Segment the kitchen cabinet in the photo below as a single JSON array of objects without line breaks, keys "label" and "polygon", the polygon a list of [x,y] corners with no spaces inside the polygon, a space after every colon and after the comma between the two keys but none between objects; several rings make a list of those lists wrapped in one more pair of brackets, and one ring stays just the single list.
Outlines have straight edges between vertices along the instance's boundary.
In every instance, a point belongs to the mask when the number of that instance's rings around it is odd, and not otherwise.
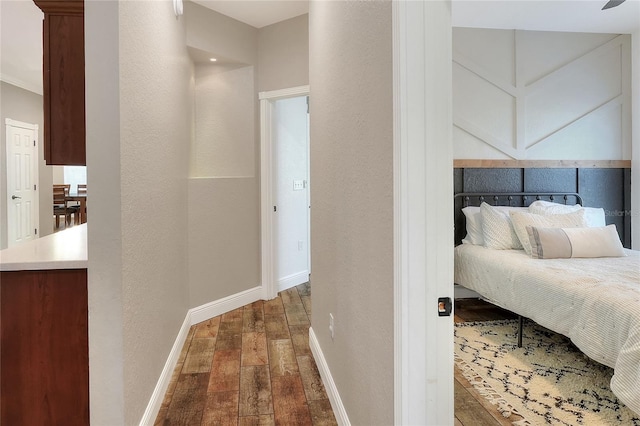
[{"label": "kitchen cabinet", "polygon": [[85,140],[86,136],[85,117],[84,8],[84,0],[33,0],[44,14],[43,27],[43,87],[44,109],[44,156],[47,165],[86,165],[86,155]]},{"label": "kitchen cabinet", "polygon": [[2,336],[0,354],[1,423],[8,425],[89,425],[89,404],[87,270],[76,270],[0,271],[0,329]]},{"label": "kitchen cabinet", "polygon": [[0,251],[0,425],[48,425],[83,426],[89,424],[88,286],[87,276],[86,224],[36,239]]}]

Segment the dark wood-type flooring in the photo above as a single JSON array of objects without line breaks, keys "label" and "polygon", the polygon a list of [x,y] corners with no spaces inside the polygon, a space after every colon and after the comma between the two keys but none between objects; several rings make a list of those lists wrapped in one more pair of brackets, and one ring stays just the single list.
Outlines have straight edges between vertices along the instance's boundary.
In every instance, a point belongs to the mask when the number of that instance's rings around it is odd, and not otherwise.
[{"label": "dark wood-type flooring", "polygon": [[311,425],[315,426],[336,425],[336,421],[308,343],[311,310],[310,287],[307,283],[280,293],[278,298],[268,301],[258,301],[191,327],[155,424],[160,425]]},{"label": "dark wood-type flooring", "polygon": [[[279,298],[264,302],[259,301],[193,326],[190,330],[155,424],[160,425],[318,425],[336,425],[336,421],[308,344],[311,308],[310,287],[308,283],[279,293]],[[510,425],[518,419],[504,418],[493,405],[478,393],[456,367],[454,371],[455,426],[481,426]],[[478,299],[455,300],[454,322],[494,320],[516,318],[514,314]]]},{"label": "dark wood-type flooring", "polygon": [[[454,409],[456,426],[493,426],[497,425],[510,426],[522,417],[513,414],[508,418],[503,417],[500,412],[477,391],[462,374],[456,366],[454,366]],[[518,318],[515,314],[478,299],[460,299],[455,301],[454,312],[454,319],[455,323],[464,322],[485,321]]]}]

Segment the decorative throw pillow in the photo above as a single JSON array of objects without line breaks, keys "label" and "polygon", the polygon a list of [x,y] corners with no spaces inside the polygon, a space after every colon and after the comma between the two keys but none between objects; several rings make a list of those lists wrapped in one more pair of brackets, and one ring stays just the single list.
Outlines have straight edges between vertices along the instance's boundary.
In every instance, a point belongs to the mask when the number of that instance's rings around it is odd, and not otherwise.
[{"label": "decorative throw pillow", "polygon": [[[482,226],[482,221],[480,207],[476,206],[468,206],[461,209],[465,216],[467,236],[462,240],[462,244],[484,245],[484,240]],[[495,209],[508,212],[511,211],[528,211],[528,207],[502,206],[490,206]]]},{"label": "decorative throw pillow", "polygon": [[527,254],[531,255],[532,251],[530,240],[527,230],[528,226],[543,228],[558,228],[581,227],[586,227],[583,208],[570,213],[550,215],[542,215],[525,212],[510,212],[512,224],[516,234],[524,249]]},{"label": "decorative throw pillow", "polygon": [[609,225],[605,227],[569,228],[542,228],[527,226],[527,230],[532,250],[531,254],[533,258],[542,259],[567,258],[621,257],[626,255],[618,234],[615,225]]},{"label": "decorative throw pillow", "polygon": [[591,227],[602,227],[606,226],[605,213],[603,208],[583,207],[579,205],[565,205],[541,200],[537,200],[529,205],[529,211],[532,213],[544,215],[555,214],[564,214],[573,212],[581,209],[585,209],[585,216],[586,226]]},{"label": "decorative throw pillow", "polygon": [[484,244],[485,247],[498,250],[515,249],[523,249],[522,245],[512,225],[510,217],[510,210],[502,209],[495,207],[483,202],[480,207],[480,211],[482,223],[482,229]]}]

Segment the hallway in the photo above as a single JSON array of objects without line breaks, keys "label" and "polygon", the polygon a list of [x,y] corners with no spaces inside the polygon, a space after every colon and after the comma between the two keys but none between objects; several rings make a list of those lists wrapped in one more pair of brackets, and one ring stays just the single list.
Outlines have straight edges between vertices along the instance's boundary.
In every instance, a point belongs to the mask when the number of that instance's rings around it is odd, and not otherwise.
[{"label": "hallway", "polygon": [[308,344],[308,332],[311,312],[310,285],[306,283],[280,293],[278,298],[268,301],[258,301],[191,327],[155,425],[335,425],[336,421]]}]

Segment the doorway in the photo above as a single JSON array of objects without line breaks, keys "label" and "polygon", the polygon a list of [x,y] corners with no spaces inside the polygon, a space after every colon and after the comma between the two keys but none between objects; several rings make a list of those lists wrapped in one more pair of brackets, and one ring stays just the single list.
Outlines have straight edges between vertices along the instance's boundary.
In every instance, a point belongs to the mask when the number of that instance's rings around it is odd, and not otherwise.
[{"label": "doorway", "polygon": [[260,93],[261,127],[261,201],[262,279],[263,297],[267,300],[276,297],[278,292],[309,281],[310,267],[310,217],[309,144],[308,85],[295,88]]},{"label": "doorway", "polygon": [[274,276],[279,292],[309,281],[310,268],[309,233],[309,159],[308,100],[307,95],[274,100],[272,122],[273,171],[272,190],[274,205],[273,219],[274,233]]},{"label": "doorway", "polygon": [[7,189],[7,238],[8,248],[26,241],[32,240],[38,237],[39,221],[38,170],[38,125],[26,123],[9,119],[5,119],[7,159],[6,175]]}]

